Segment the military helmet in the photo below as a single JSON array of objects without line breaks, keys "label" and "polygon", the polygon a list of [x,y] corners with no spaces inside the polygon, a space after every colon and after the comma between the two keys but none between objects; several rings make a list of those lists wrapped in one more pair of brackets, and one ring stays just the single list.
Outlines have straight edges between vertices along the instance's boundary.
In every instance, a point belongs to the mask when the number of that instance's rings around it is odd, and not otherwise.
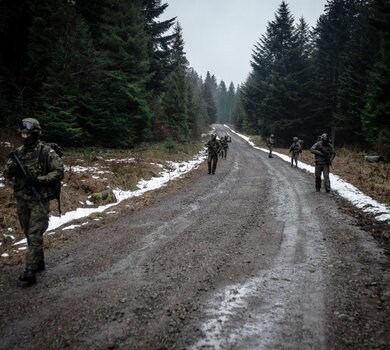
[{"label": "military helmet", "polygon": [[274,136],[274,134],[272,134],[269,136],[273,138]]},{"label": "military helmet", "polygon": [[26,118],[19,122],[18,132],[36,133],[41,133],[41,127],[38,120],[37,120],[33,118]]},{"label": "military helmet", "polygon": [[327,133],[323,133],[321,136],[321,140],[329,141],[329,135]]},{"label": "military helmet", "polygon": [[293,141],[296,142],[298,141],[298,137],[293,137]]}]

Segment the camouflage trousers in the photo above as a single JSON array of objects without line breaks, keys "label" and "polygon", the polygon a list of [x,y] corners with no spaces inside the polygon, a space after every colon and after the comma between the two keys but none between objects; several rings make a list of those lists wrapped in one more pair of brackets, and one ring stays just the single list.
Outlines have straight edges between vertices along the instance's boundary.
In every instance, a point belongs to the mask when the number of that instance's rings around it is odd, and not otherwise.
[{"label": "camouflage trousers", "polygon": [[222,159],[226,159],[227,153],[228,148],[222,148],[221,153],[220,151],[220,156]]},{"label": "camouflage trousers", "polygon": [[213,174],[215,173],[217,165],[218,159],[218,154],[209,154],[208,157],[208,161],[207,159],[208,165],[208,174],[212,173]]},{"label": "camouflage trousers", "polygon": [[28,201],[21,199],[17,199],[17,212],[20,224],[24,232],[27,239],[28,247],[25,264],[26,268],[27,269],[36,271],[39,263],[44,261],[43,242],[43,233],[48,229],[48,216],[47,214],[49,210],[49,200],[45,199],[41,201],[46,211],[46,213],[44,213],[38,201]]},{"label": "camouflage trousers", "polygon": [[296,167],[298,166],[299,152],[292,152],[291,157],[291,165],[292,167],[295,162]]},{"label": "camouflage trousers", "polygon": [[325,164],[317,164],[316,162],[315,167],[315,180],[316,190],[320,190],[321,188],[321,174],[323,174],[324,180],[324,186],[326,191],[330,191],[330,179],[329,177],[330,169],[329,165]]}]

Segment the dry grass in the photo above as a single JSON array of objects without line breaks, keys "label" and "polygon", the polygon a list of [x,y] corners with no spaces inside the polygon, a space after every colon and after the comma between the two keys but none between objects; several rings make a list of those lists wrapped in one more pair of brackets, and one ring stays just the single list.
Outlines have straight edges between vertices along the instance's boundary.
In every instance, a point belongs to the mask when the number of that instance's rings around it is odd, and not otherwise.
[{"label": "dry grass", "polygon": [[[142,149],[121,151],[113,150],[65,150],[64,162],[69,169],[65,174],[61,197],[62,213],[68,212],[80,207],[89,207],[86,201],[91,194],[103,191],[109,188],[120,188],[126,190],[136,190],[139,179],[148,179],[158,175],[161,169],[159,164],[163,164],[167,161],[183,161],[192,159],[194,154],[200,151],[204,142],[184,146],[168,147],[163,144],[146,147]],[[343,148],[337,150],[337,156],[333,165],[333,172],[357,187],[364,193],[383,203],[390,204],[390,183],[389,179],[390,163],[370,163],[364,160],[364,154]],[[11,189],[3,186],[0,190],[0,240],[0,255],[6,251],[12,257],[8,259],[1,259],[0,263],[17,263],[23,260],[24,253],[16,253],[13,246],[14,240],[4,235],[11,234],[18,240],[23,238],[23,233],[20,229],[16,213],[15,202]],[[45,246],[54,246],[67,237],[60,233],[45,240]],[[7,154],[13,149],[0,144],[0,167],[3,168]],[[93,167],[104,171],[103,175],[91,172],[75,172],[75,166]],[[300,160],[314,166],[314,156],[306,149],[302,154]],[[266,147],[264,142],[257,136],[251,138],[259,147]],[[53,200],[50,207],[53,214],[57,213],[57,203]],[[277,152],[288,154],[288,149],[276,149]],[[117,161],[107,161],[112,159]]]},{"label": "dry grass", "polygon": [[[161,165],[165,165],[167,161],[180,161],[189,160],[202,149],[202,143],[178,146],[174,149],[165,147],[164,143],[141,149],[121,151],[115,150],[65,150],[64,162],[67,168],[64,179],[61,196],[61,203],[62,213],[68,212],[81,207],[89,207],[97,205],[85,203],[93,193],[101,192],[107,189],[120,188],[124,190],[137,190],[137,183],[142,179],[147,180],[158,175],[161,170]],[[11,189],[7,187],[0,187],[0,194],[0,240],[0,255],[7,252],[11,257],[7,259],[0,258],[0,263],[17,263],[23,260],[24,252],[15,252],[14,240],[6,236],[10,234],[20,241],[24,236],[20,227],[16,213],[16,204]],[[0,168],[3,169],[8,153],[13,149],[7,146],[0,145]],[[58,212],[56,201],[51,201],[51,211],[55,216]],[[78,166],[97,169],[93,172],[89,171],[80,172],[76,170]],[[54,244],[52,237],[45,240],[45,246]],[[60,234],[57,239],[62,240],[65,236]],[[104,172],[99,174],[98,170]]]}]

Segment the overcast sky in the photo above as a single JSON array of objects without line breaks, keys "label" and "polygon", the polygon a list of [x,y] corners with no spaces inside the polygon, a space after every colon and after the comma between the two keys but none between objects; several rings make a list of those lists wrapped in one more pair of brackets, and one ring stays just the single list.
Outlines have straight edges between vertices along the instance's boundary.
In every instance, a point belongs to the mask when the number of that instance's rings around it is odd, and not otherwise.
[{"label": "overcast sky", "polygon": [[[162,3],[168,3],[168,7],[160,18],[161,21],[175,16],[183,28],[186,56],[192,66],[198,74],[205,77],[208,70],[216,77],[217,81],[224,80],[227,86],[232,82],[236,85],[244,82],[251,69],[250,64],[251,56],[254,46],[265,32],[268,22],[273,20],[276,11],[283,0],[162,0]],[[296,21],[303,16],[310,26],[315,26],[318,18],[324,11],[326,0],[286,0],[290,10]]]}]

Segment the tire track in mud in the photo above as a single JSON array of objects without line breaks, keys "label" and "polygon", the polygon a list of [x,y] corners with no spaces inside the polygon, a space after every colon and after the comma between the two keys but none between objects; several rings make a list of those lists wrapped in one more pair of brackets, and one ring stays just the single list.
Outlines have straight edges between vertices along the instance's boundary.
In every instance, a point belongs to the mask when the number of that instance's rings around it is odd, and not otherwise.
[{"label": "tire track in mud", "polygon": [[259,271],[258,275],[242,283],[230,285],[215,294],[208,302],[209,307],[206,312],[209,318],[201,327],[205,337],[192,345],[191,349],[203,349],[207,348],[218,349],[251,349],[288,348],[295,349],[308,348],[325,349],[324,324],[325,320],[322,265],[326,260],[327,256],[317,218],[305,199],[306,188],[295,178],[291,179],[294,170],[284,167],[273,167],[272,163],[275,159],[265,163],[268,173],[272,173],[270,182],[274,196],[269,215],[274,215],[279,224],[273,227],[283,232],[279,251],[270,268]]},{"label": "tire track in mud", "polygon": [[[55,349],[66,347],[70,349],[268,349],[273,348],[312,349],[343,348],[343,333],[353,329],[356,336],[367,325],[362,321],[360,327],[350,328],[358,318],[339,318],[333,315],[347,315],[351,304],[347,288],[350,284],[339,262],[344,260],[360,281],[363,264],[366,281],[379,281],[383,273],[375,264],[377,258],[373,248],[366,246],[367,253],[361,251],[365,236],[353,227],[327,193],[316,194],[312,188],[312,180],[279,159],[268,159],[266,154],[254,149],[236,135],[232,135],[232,141],[227,160],[219,160],[216,176],[208,175],[205,164],[181,183],[175,183],[168,189],[155,194],[149,205],[136,210],[125,210],[119,218],[97,229],[92,228],[75,235],[56,250],[48,252],[49,269],[40,276],[36,287],[22,290],[12,284],[18,267],[6,267],[0,277],[0,286],[4,294],[0,300],[0,311],[5,317],[0,320],[0,349],[40,348]],[[355,305],[359,303],[363,294],[355,293]],[[368,302],[362,310],[375,311]],[[344,287],[337,289],[333,281],[338,282]],[[224,127],[218,127],[219,132],[226,133]],[[347,254],[352,246],[355,254]],[[343,331],[335,335],[341,324]]]},{"label": "tire track in mud", "polygon": [[[113,322],[104,322],[104,314],[111,314],[112,305],[118,300],[125,300],[130,297],[125,290],[133,288],[137,280],[142,281],[144,274],[144,264],[149,261],[156,261],[155,249],[167,244],[192,225],[197,226],[203,214],[199,210],[206,204],[209,212],[220,206],[212,200],[228,195],[232,179],[237,179],[239,167],[235,162],[222,177],[214,178],[214,187],[195,191],[201,195],[194,202],[179,209],[173,206],[165,209],[165,220],[151,214],[150,216],[156,218],[148,222],[147,228],[143,222],[141,214],[140,225],[136,218],[126,229],[133,232],[149,230],[149,234],[141,236],[129,253],[100,272],[83,273],[79,276],[70,276],[66,283],[60,282],[50,287],[50,295],[46,299],[46,308],[36,308],[34,315],[10,323],[8,327],[2,329],[2,334],[13,334],[12,340],[4,338],[1,348],[11,348],[16,338],[24,333],[29,329],[34,333],[38,333],[41,325],[61,328],[61,324],[78,323],[80,328],[76,327],[68,333],[64,331],[57,340],[53,340],[50,334],[44,335],[40,341],[45,340],[48,347],[54,341],[61,344],[61,342],[67,343],[68,339],[74,338],[73,333],[83,333],[81,343],[92,344],[104,334],[108,338],[122,337],[123,325],[117,325]],[[95,332],[86,331],[85,320],[100,310],[98,321],[102,323]],[[105,290],[114,289],[120,284],[122,291],[116,290],[114,300],[107,300]],[[78,310],[69,308],[69,304],[57,303],[57,300],[69,299],[73,305],[78,305]],[[50,273],[57,274],[57,270],[65,271],[62,266],[55,266]],[[112,231],[119,231],[120,224],[113,223]],[[77,312],[82,312],[84,316],[77,319]],[[85,263],[81,256],[75,261]],[[89,297],[88,308],[86,310],[86,301]],[[34,294],[39,294],[39,291],[30,291]],[[90,314],[92,308],[96,309]],[[133,309],[140,307],[136,305]],[[94,243],[95,247],[99,243]],[[100,253],[95,251],[95,255]]]}]

